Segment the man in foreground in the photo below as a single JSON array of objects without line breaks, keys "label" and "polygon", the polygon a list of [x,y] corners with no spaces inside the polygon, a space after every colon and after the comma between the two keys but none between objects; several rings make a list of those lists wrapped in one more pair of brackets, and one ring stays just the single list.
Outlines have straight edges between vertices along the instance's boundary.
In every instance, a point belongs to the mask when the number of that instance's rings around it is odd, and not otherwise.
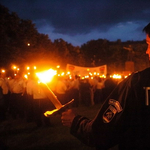
[{"label": "man in foreground", "polygon": [[[121,150],[128,149],[126,150],[133,149],[139,149],[143,150],[146,149],[150,149],[150,143],[149,145],[150,139],[150,67],[142,71],[134,73],[124,80],[119,84],[117,86],[106,100],[95,118],[92,120],[74,113],[72,109],[69,109],[62,113],[61,119],[64,126],[70,127],[70,133],[76,137],[84,143],[90,146],[96,147],[96,149],[107,149],[112,147],[118,144]],[[146,41],[148,45],[147,49],[146,54],[148,54],[150,61],[150,22],[143,30],[146,34]]]}]

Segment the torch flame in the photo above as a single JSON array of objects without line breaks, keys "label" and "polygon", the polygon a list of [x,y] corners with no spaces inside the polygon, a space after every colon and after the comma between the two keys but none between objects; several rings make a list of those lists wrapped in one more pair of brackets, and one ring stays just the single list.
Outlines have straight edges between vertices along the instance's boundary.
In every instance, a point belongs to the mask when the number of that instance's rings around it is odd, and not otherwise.
[{"label": "torch flame", "polygon": [[44,115],[47,116],[47,117],[60,110],[62,110],[62,108],[64,108],[68,106],[68,105],[74,101],[75,100],[72,100],[66,104],[64,105],[62,105],[60,101],[59,101],[55,95],[51,90],[47,84],[48,81],[49,83],[55,74],[56,76],[56,71],[52,69],[47,70],[49,71],[39,72],[41,73],[36,73],[36,74],[42,83],[44,83],[42,87],[45,92],[47,96],[51,101],[54,105],[56,109],[53,109],[55,110],[45,112]]},{"label": "torch flame", "polygon": [[37,73],[36,74],[42,83],[47,83],[51,81],[54,76],[55,74],[56,76],[56,71],[52,69],[49,69],[49,70]]}]

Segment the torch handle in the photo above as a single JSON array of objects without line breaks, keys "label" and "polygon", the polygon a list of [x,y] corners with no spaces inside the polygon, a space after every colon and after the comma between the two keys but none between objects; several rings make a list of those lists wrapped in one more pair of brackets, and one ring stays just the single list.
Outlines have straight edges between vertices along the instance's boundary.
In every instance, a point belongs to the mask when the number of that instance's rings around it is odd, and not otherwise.
[{"label": "torch handle", "polygon": [[55,109],[51,111],[47,111],[43,114],[47,117],[48,117],[57,113],[61,113],[70,107],[74,101],[74,99],[73,99],[64,105],[59,109]]},{"label": "torch handle", "polygon": [[59,109],[63,106],[57,98],[55,94],[54,94],[47,84],[41,84],[44,91],[46,95],[50,100],[56,108],[57,109]]}]

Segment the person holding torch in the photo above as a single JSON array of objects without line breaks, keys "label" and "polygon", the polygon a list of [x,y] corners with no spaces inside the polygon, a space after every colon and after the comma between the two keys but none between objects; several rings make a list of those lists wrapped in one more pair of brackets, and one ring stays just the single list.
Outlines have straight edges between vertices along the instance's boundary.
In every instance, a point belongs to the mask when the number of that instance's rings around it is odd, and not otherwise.
[{"label": "person holding torch", "polygon": [[[98,113],[93,120],[87,118],[79,115],[75,113],[72,109],[68,109],[62,113],[61,121],[64,126],[70,127],[70,133],[84,143],[88,145],[96,148],[97,150],[108,149],[118,144],[118,148],[122,150],[140,149],[141,150],[150,149],[150,143],[149,145],[150,139],[150,67],[146,68],[148,69],[134,73],[117,85],[113,91],[108,97],[101,108]],[[148,54],[150,61],[150,23],[144,27],[143,31],[146,32],[146,41],[148,45],[147,49],[146,54]]]}]

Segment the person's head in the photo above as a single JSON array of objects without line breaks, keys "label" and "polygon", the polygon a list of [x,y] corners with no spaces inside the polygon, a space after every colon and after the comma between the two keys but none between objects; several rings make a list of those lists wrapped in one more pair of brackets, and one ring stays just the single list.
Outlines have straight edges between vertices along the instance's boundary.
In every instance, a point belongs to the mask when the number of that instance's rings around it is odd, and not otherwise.
[{"label": "person's head", "polygon": [[146,51],[146,54],[148,54],[149,58],[150,61],[150,23],[146,26],[145,26],[143,30],[146,34],[146,42],[148,45],[148,47]]}]

